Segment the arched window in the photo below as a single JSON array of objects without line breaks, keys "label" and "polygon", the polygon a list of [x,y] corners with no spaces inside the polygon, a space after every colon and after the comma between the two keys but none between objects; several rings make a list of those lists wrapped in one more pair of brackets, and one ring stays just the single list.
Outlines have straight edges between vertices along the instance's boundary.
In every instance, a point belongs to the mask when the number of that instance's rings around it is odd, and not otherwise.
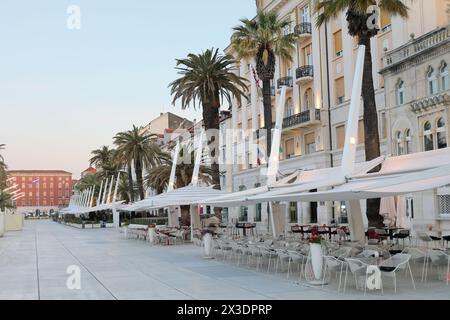
[{"label": "arched window", "polygon": [[290,117],[294,115],[295,113],[293,102],[292,98],[288,98],[286,102],[285,107],[286,117]]},{"label": "arched window", "polygon": [[439,118],[437,122],[437,145],[438,149],[442,149],[447,148],[447,139],[446,124],[444,119],[443,118]]},{"label": "arched window", "polygon": [[397,102],[399,105],[403,105],[405,102],[405,85],[403,80],[399,80],[399,81],[397,85]]},{"label": "arched window", "polygon": [[312,90],[313,89],[309,88],[305,91],[304,99],[305,107],[305,111],[311,109],[313,105],[313,95]]},{"label": "arched window", "polygon": [[424,125],[423,129],[424,143],[424,151],[429,151],[434,150],[434,143],[433,138],[432,127],[431,123],[427,121]]},{"label": "arched window", "polygon": [[405,150],[406,154],[411,154],[412,152],[412,141],[411,130],[409,129],[408,128],[405,132]]},{"label": "arched window", "polygon": [[441,90],[444,91],[448,90],[450,89],[449,76],[449,70],[448,66],[446,62],[443,62],[441,65],[440,71],[441,81]]},{"label": "arched window", "polygon": [[401,131],[398,131],[396,134],[396,147],[397,155],[399,156],[404,154],[403,141],[403,137]]},{"label": "arched window", "polygon": [[430,66],[428,69],[427,74],[428,91],[429,95],[433,95],[437,93],[437,82],[436,73],[433,67]]}]

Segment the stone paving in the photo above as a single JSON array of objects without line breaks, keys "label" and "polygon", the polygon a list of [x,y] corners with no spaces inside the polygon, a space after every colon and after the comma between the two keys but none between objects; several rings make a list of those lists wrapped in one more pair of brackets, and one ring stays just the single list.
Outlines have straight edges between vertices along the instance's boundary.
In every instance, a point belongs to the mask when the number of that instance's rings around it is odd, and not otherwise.
[{"label": "stone paving", "polygon": [[[135,299],[205,300],[209,299],[228,300],[261,300],[280,299],[284,300],[380,299],[450,299],[450,289],[444,282],[432,279],[424,284],[417,280],[417,291],[412,290],[411,281],[400,280],[398,293],[394,294],[392,286],[386,285],[384,296],[379,293],[368,293],[366,297],[360,292],[353,289],[353,284],[349,283],[349,288],[345,294],[338,294],[335,284],[321,288],[311,287],[304,283],[298,283],[293,279],[287,280],[285,276],[264,273],[216,260],[202,260],[201,248],[189,245],[164,247],[147,245],[144,241],[127,240],[115,229],[80,230],[48,221],[27,221],[22,232],[10,232],[0,239],[0,299],[28,300],[83,299],[103,300],[116,299],[124,300]],[[67,286],[67,268],[73,265],[81,269],[81,290],[70,290]]]}]

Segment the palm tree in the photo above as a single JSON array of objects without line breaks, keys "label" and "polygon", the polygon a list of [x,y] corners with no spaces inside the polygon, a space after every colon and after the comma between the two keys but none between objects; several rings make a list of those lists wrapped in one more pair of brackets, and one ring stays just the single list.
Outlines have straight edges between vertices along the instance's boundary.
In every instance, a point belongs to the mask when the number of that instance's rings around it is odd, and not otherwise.
[{"label": "palm tree", "polygon": [[[0,153],[0,190],[6,188],[7,170],[7,166],[5,162],[4,158]],[[0,150],[4,150],[5,149],[5,145],[4,144],[0,144]]]},{"label": "palm tree", "polygon": [[133,126],[132,130],[125,132],[118,133],[114,138],[114,143],[117,147],[118,152],[123,155],[124,154],[129,156],[127,160],[133,161],[139,194],[141,200],[145,199],[145,195],[143,179],[143,171],[144,167],[148,169],[155,165],[160,163],[159,156],[161,153],[160,147],[151,140],[156,136],[148,133],[143,127]]},{"label": "palm tree", "polygon": [[[318,1],[316,7],[318,13],[317,22],[318,27],[337,17],[341,12],[346,10],[346,14],[348,25],[348,31],[350,35],[357,38],[360,45],[366,46],[365,59],[362,89],[362,94],[364,105],[365,152],[367,162],[380,156],[380,143],[378,127],[378,120],[373,79],[373,71],[371,45],[371,38],[375,37],[379,31],[376,27],[370,28],[368,22],[371,18],[372,13],[367,13],[372,5],[376,5],[376,0],[328,0],[326,1]],[[381,10],[393,16],[400,16],[407,19],[409,8],[400,0],[379,0],[378,4]],[[371,227],[379,227],[383,226],[383,218],[379,215],[380,203],[380,199],[371,199],[367,201],[367,216]]]},{"label": "palm tree", "polygon": [[[169,183],[172,167],[172,160],[169,154],[164,154],[161,158],[163,162],[159,166],[151,169],[145,179],[147,186],[153,189],[159,194],[163,193],[167,188]],[[176,167],[176,175],[175,188],[181,188],[187,186],[191,183],[194,169],[195,152],[191,150],[191,160],[188,164],[182,163]],[[212,184],[213,180],[212,181],[213,169],[207,166],[201,165],[199,172],[199,181],[202,181],[208,184]]]},{"label": "palm tree", "polygon": [[114,163],[113,159],[114,159],[115,150],[111,149],[107,146],[104,146],[99,149],[91,151],[92,156],[90,160],[90,165],[95,167],[100,170],[103,177],[107,177],[114,174],[117,170]]},{"label": "palm tree", "polygon": [[210,148],[212,161],[211,168],[213,172],[213,184],[215,188],[220,189],[220,176],[218,158],[219,154],[218,147],[219,138],[217,133],[219,132],[220,112],[221,102],[225,98],[230,105],[233,95],[240,101],[242,96],[245,96],[246,86],[245,79],[235,74],[234,66],[236,62],[232,56],[219,54],[219,50],[212,48],[200,54],[189,54],[187,58],[178,60],[176,69],[181,77],[169,84],[173,98],[173,104],[180,99],[182,108],[185,109],[192,104],[196,109],[197,103],[202,106],[203,118],[205,129],[208,133],[208,145]]},{"label": "palm tree", "polygon": [[275,71],[276,57],[277,56],[287,61],[292,61],[292,53],[294,52],[297,38],[296,33],[288,33],[284,32],[290,27],[290,22],[286,20],[279,20],[277,11],[272,11],[266,12],[262,10],[258,10],[257,15],[253,20],[245,19],[240,20],[242,24],[233,28],[234,32],[232,39],[232,48],[237,54],[239,60],[254,57],[256,61],[256,70],[258,77],[262,80],[263,88],[264,121],[266,130],[268,130],[266,141],[267,155],[270,156],[272,142],[271,131],[273,122],[272,117],[271,82],[274,78]]},{"label": "palm tree", "polygon": [[[127,153],[122,149],[118,149],[115,153],[114,162],[120,167],[124,167],[126,168],[128,184],[128,198],[129,202],[134,202],[135,189],[134,188],[132,173],[132,164],[133,160],[132,155]],[[125,133],[121,133],[122,136]]]},{"label": "palm tree", "polygon": [[6,209],[10,209],[14,208],[13,201],[12,203],[12,198],[11,194],[1,191],[0,192],[0,211],[4,211]]}]

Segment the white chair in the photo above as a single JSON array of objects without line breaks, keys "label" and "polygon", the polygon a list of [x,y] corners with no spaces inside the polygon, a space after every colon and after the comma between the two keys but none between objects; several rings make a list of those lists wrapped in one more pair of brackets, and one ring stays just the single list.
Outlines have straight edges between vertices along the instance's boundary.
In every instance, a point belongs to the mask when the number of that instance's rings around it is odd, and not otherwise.
[{"label": "white chair", "polygon": [[280,263],[281,265],[281,269],[285,263],[286,264],[289,265],[290,257],[290,256],[287,250],[281,249],[275,249],[275,251],[277,255],[277,261],[276,265],[275,274],[278,274],[278,269]]},{"label": "white chair", "polygon": [[429,255],[432,265],[436,266],[438,269],[438,273],[441,277],[442,276],[442,272],[441,268],[442,268],[446,271],[444,274],[444,278],[446,281],[447,286],[449,285],[450,271],[450,255],[447,253],[441,250],[429,250]]},{"label": "white chair", "polygon": [[332,274],[334,272],[335,272],[337,277],[337,274],[339,274],[339,279],[338,292],[340,292],[342,281],[342,275],[347,263],[345,260],[337,258],[333,256],[324,256],[325,265],[323,273],[323,283],[322,287],[324,287],[327,273],[327,271],[330,275],[330,279]]},{"label": "white chair", "polygon": [[308,256],[299,251],[288,250],[289,257],[288,270],[287,278],[289,279],[291,268],[291,264],[298,264],[298,270],[300,274],[300,280],[304,274],[304,270],[308,257]]},{"label": "white chair", "polygon": [[409,271],[414,290],[416,290],[415,282],[409,262],[412,256],[408,254],[398,254],[393,256],[389,259],[384,261],[379,267],[381,274],[393,278],[394,284],[394,289],[397,294],[397,277],[396,272],[404,270]]},{"label": "white chair", "polygon": [[[364,287],[364,295],[366,295],[367,289],[367,280],[368,276],[367,272],[368,268],[370,265],[358,259],[350,258],[346,258],[345,260],[347,263],[346,267],[346,271],[344,283],[344,288],[343,292],[345,293],[346,289],[348,274],[349,269],[350,271],[353,275],[355,280],[355,285],[357,290],[362,290],[363,288],[360,286]],[[362,285],[361,284],[361,279],[364,279],[364,284]]]}]

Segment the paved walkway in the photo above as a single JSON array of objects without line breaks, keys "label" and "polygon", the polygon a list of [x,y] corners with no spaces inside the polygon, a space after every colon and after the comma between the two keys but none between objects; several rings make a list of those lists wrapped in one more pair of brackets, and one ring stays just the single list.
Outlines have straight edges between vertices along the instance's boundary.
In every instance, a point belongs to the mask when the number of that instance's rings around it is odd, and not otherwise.
[{"label": "paved walkway", "polygon": [[[127,240],[116,230],[80,230],[47,221],[27,221],[23,232],[7,233],[4,238],[0,238],[0,299],[42,299],[46,300],[61,299],[198,299],[240,300],[245,299],[364,299],[363,294],[351,289],[345,294],[338,294],[335,288],[313,288],[303,284],[296,284],[293,280],[287,281],[285,277],[266,274],[214,260],[202,260],[200,248],[188,245],[175,247],[151,247],[142,241]],[[385,295],[369,293],[366,299],[450,299],[450,288],[442,282],[432,281],[425,285],[418,283],[418,291],[412,291],[410,282],[401,283],[397,296],[388,286]],[[68,276],[66,269],[72,265],[80,266],[81,272],[81,290],[68,290],[66,283]]]}]

